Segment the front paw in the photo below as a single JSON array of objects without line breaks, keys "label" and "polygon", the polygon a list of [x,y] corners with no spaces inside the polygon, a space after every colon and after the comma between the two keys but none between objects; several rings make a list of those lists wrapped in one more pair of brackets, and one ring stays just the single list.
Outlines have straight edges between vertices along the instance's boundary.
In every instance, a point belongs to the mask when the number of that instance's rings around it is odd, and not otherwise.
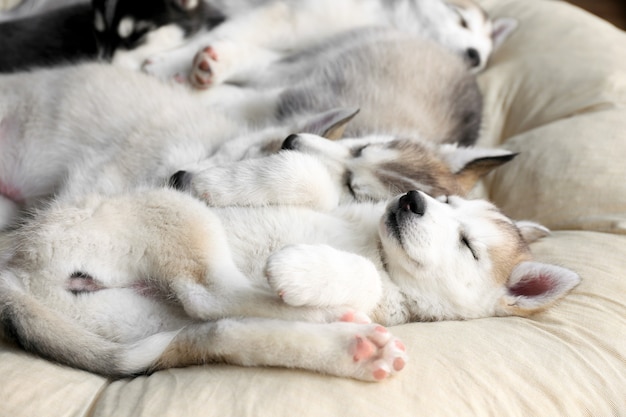
[{"label": "front paw", "polygon": [[339,306],[347,306],[359,311],[370,312],[377,304],[381,295],[381,285],[378,273],[372,263],[358,255],[338,250],[326,245],[315,245],[298,244],[288,246],[274,253],[268,258],[265,269],[265,276],[270,286],[282,299],[288,305],[299,307],[306,306],[324,308]]},{"label": "front paw", "polygon": [[268,258],[265,268],[265,276],[270,286],[286,304],[298,307],[306,306],[315,307],[327,307],[331,304],[328,289],[323,283],[328,279],[319,275],[319,271],[323,265],[316,265],[315,259],[311,255],[308,245],[291,245],[274,253]]}]

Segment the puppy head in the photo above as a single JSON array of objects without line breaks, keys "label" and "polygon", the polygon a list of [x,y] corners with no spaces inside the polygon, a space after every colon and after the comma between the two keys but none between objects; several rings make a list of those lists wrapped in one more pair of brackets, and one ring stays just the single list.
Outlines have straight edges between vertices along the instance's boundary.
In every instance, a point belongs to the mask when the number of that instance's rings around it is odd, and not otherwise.
[{"label": "puppy head", "polygon": [[376,135],[359,138],[350,138],[331,141],[312,134],[289,135],[283,144],[283,150],[297,151],[308,154],[318,159],[328,170],[340,190],[343,202],[362,201],[378,201],[385,200],[399,193],[417,189],[434,196],[454,194],[459,195],[466,195],[482,177],[497,167],[513,159],[516,154],[502,149],[469,148],[452,145],[435,145],[417,140],[390,136]]},{"label": "puppy head", "polygon": [[525,316],[543,310],[562,297],[580,282],[580,278],[574,272],[556,266],[533,261],[528,244],[548,230],[531,222],[515,223],[505,216],[493,205],[483,200],[468,200],[453,196],[435,199],[421,192],[412,191],[391,200],[381,221],[379,230],[386,267],[392,279],[411,300],[415,317],[424,320],[463,319],[494,316],[518,315]]},{"label": "puppy head", "polygon": [[473,0],[445,0],[444,4],[447,8],[447,12],[440,12],[438,19],[433,19],[435,27],[431,29],[435,34],[435,39],[451,50],[459,55],[473,72],[477,73],[485,68],[490,57],[497,48],[517,27],[517,20],[509,18],[490,19],[486,12]]}]

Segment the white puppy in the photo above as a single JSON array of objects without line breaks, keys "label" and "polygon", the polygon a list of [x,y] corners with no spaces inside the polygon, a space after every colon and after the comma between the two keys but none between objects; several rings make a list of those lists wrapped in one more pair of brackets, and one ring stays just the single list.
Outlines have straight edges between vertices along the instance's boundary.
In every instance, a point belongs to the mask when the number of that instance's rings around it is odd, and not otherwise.
[{"label": "white puppy", "polygon": [[[570,270],[533,261],[527,243],[545,233],[545,229],[533,223],[513,223],[488,202],[450,197],[437,200],[415,190],[381,203],[355,203],[324,213],[293,207],[208,209],[203,203],[176,191],[163,189],[110,196],[94,195],[50,206],[13,235],[10,253],[0,273],[0,313],[6,333],[27,349],[58,362],[107,375],[124,376],[159,369],[218,361],[249,366],[288,366],[367,380],[380,380],[401,370],[406,362],[405,347],[384,328],[369,324],[361,312],[386,326],[420,320],[468,319],[481,317],[515,315],[527,316],[548,307],[579,283],[579,277]],[[358,322],[318,324],[341,319]]]},{"label": "white puppy", "polygon": [[507,18],[490,20],[486,13],[472,0],[402,0],[398,1],[374,0],[275,0],[262,2],[259,6],[242,11],[241,2],[234,2],[232,13],[227,0],[219,7],[229,18],[213,30],[197,36],[180,48],[151,57],[144,65],[144,70],[164,78],[185,78],[190,75],[195,53],[209,47],[216,52],[212,63],[217,83],[242,73],[258,71],[281,57],[285,52],[304,49],[324,38],[345,31],[368,26],[385,26],[394,28],[410,34],[434,40],[461,57],[477,72],[484,68],[492,52],[518,26],[515,20]]}]

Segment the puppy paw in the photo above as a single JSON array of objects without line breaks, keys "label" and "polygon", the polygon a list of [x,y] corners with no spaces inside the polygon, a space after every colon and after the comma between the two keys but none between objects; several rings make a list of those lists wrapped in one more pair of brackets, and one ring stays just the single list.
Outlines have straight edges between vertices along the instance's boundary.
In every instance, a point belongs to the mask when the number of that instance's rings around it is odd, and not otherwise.
[{"label": "puppy paw", "polygon": [[265,276],[269,285],[286,304],[297,307],[308,306],[312,307],[325,308],[337,306],[346,306],[357,310],[369,312],[377,305],[382,292],[380,278],[376,269],[370,261],[358,255],[338,250],[326,245],[314,245],[299,244],[287,246],[274,253],[268,258],[265,269]]},{"label": "puppy paw", "polygon": [[213,47],[209,46],[199,51],[194,58],[192,67],[192,71],[190,75],[190,82],[196,89],[207,89],[213,84],[216,64],[218,60],[218,56]]},{"label": "puppy paw", "polygon": [[384,327],[379,325],[374,324],[362,326],[363,330],[355,332],[348,347],[348,354],[351,358],[354,368],[354,372],[353,377],[368,381],[381,381],[401,371],[405,366],[407,362],[407,357],[405,345],[399,339],[395,337]]},{"label": "puppy paw", "polygon": [[155,55],[144,61],[141,67],[141,71],[145,73],[156,77],[164,81],[173,81],[177,83],[186,84],[189,72],[189,64],[185,65],[185,64],[172,58],[165,54]]},{"label": "puppy paw", "polygon": [[286,304],[298,307],[306,306],[317,307],[326,307],[333,304],[333,294],[329,294],[329,288],[323,284],[327,277],[322,277],[320,273],[322,266],[315,257],[315,248],[308,245],[290,245],[272,254],[268,259],[265,269],[265,276],[270,286]]}]

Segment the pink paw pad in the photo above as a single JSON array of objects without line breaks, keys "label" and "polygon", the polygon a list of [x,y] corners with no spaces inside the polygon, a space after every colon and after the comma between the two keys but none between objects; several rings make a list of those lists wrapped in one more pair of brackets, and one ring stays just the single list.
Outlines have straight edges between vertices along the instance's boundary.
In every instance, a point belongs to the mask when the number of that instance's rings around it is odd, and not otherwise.
[{"label": "pink paw pad", "polygon": [[359,335],[356,335],[351,345],[350,352],[354,363],[359,365],[364,379],[372,381],[380,381],[385,379],[404,369],[407,362],[406,347],[401,341],[393,336],[385,327],[378,325],[371,325],[368,331]]},{"label": "pink paw pad", "polygon": [[349,322],[361,324],[369,324],[371,323],[371,319],[364,313],[356,311],[350,311],[340,316],[340,321],[345,322]]},{"label": "pink paw pad", "polygon": [[213,47],[209,46],[205,48],[204,47],[203,51],[205,54],[209,56],[212,60],[216,61],[220,60],[218,59],[218,55],[216,52]]},{"label": "pink paw pad", "polygon": [[356,336],[356,342],[354,348],[353,361],[357,362],[371,358],[375,354],[377,349],[375,345],[370,341],[359,336]]},{"label": "pink paw pad", "polygon": [[203,49],[196,54],[193,64],[193,70],[190,79],[191,83],[197,88],[204,89],[210,87],[213,81],[214,72],[210,61],[218,62],[218,56],[214,49],[210,46]]},{"label": "pink paw pad", "polygon": [[373,375],[374,379],[379,381],[384,379],[388,377],[389,373],[384,369],[381,368],[374,370]]}]

